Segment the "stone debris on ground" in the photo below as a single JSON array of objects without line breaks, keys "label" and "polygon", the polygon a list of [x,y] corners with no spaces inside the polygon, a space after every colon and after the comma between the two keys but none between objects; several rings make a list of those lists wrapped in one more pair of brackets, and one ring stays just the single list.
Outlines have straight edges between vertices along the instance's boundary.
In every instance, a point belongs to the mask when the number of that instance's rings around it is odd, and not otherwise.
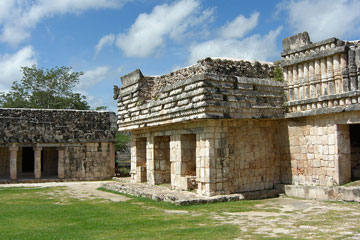
[{"label": "stone debris on ground", "polygon": [[111,182],[107,182],[101,185],[105,189],[122,193],[140,197],[144,197],[152,199],[156,201],[162,201],[174,203],[176,205],[204,204],[206,203],[223,202],[244,200],[259,199],[263,199],[267,198],[278,197],[281,190],[279,189],[275,189],[264,191],[256,191],[238,194],[221,195],[213,196],[209,197],[200,195],[195,192],[191,191],[184,191],[180,190],[172,189],[167,185],[152,185],[141,183],[134,183],[130,182],[130,178],[113,178],[117,181]]}]

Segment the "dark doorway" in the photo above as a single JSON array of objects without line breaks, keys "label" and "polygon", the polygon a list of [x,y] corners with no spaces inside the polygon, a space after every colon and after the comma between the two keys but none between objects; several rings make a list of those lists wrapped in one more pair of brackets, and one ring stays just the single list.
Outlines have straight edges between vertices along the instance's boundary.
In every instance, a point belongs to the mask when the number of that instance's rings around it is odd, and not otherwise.
[{"label": "dark doorway", "polygon": [[350,136],[351,154],[351,180],[353,181],[360,180],[360,124],[353,124],[355,125],[350,125],[349,130],[350,128]]},{"label": "dark doorway", "polygon": [[22,172],[34,172],[34,152],[32,147],[23,147],[22,152]]},{"label": "dark doorway", "polygon": [[44,147],[42,151],[41,164],[42,173],[44,177],[57,177],[58,175],[58,152],[57,148],[53,147]]}]

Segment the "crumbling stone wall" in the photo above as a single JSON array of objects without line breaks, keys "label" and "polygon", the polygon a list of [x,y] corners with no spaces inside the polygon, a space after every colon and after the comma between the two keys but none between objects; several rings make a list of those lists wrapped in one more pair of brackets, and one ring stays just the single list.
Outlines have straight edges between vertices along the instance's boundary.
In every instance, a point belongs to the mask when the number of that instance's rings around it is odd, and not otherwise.
[{"label": "crumbling stone wall", "polygon": [[194,65],[174,71],[169,74],[158,76],[149,76],[142,78],[140,86],[140,92],[139,94],[142,99],[152,99],[157,97],[165,86],[169,86],[177,82],[191,78],[193,76],[202,74],[232,76],[240,76],[250,78],[268,79],[273,78],[274,64],[266,62],[266,64],[255,61],[246,61],[237,59],[215,58],[213,59],[209,57],[200,60]]},{"label": "crumbling stone wall", "polygon": [[[34,109],[0,109],[0,126],[3,134],[0,135],[0,178],[8,178],[10,174],[11,179],[16,180],[18,174],[23,174],[23,147],[34,149],[34,164],[34,178],[41,178],[41,175],[49,175],[63,179],[80,179],[84,180],[97,179],[107,179],[113,176],[115,164],[115,152],[114,148],[116,125],[116,118],[114,113],[108,112],[68,110]],[[9,151],[13,151],[16,157],[16,161],[11,161]]]},{"label": "crumbling stone wall", "polygon": [[[141,127],[148,127],[189,120],[223,118],[229,119],[250,118],[275,118],[283,116],[283,84],[272,80],[272,64],[256,62],[252,63],[244,61],[220,60],[205,59],[200,62],[204,72],[200,71],[195,71],[186,75],[182,75],[177,72],[152,79],[161,87],[144,87],[142,81],[148,81],[148,77],[144,77],[139,69],[121,78],[123,84],[119,93],[114,96],[118,99],[118,117],[119,131],[129,130]],[[139,96],[141,91],[156,94],[151,100],[145,100]],[[180,71],[190,71],[189,69]]]},{"label": "crumbling stone wall", "polygon": [[13,143],[60,143],[97,142],[114,141],[115,127],[115,114],[111,112],[85,111],[79,110],[62,110],[40,109],[12,109],[0,108],[0,128],[4,131],[0,136],[0,144]]}]

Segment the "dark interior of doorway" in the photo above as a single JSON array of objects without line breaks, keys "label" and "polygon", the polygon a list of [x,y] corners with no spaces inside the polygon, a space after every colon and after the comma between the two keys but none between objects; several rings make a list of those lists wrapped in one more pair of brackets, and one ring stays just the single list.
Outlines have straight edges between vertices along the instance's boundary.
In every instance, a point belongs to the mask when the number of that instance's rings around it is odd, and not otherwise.
[{"label": "dark interior of doorway", "polygon": [[22,152],[22,172],[34,172],[34,152],[32,147],[23,147]]},{"label": "dark interior of doorway", "polygon": [[360,124],[351,124],[349,130],[350,128],[350,135],[351,153],[351,180],[354,181],[360,180]]}]

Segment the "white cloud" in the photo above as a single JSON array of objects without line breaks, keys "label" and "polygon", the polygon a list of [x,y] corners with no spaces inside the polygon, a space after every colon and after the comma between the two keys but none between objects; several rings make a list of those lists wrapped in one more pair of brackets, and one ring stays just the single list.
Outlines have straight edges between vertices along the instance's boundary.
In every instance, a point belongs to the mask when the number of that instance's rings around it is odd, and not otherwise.
[{"label": "white cloud", "polygon": [[280,4],[278,6],[279,11],[285,11],[288,16],[288,22],[294,33],[308,31],[312,40],[316,41],[323,40],[330,37],[347,38],[360,34],[360,1],[356,0],[319,0],[315,1],[305,0],[293,0],[291,1],[284,1]]},{"label": "white cloud", "polygon": [[221,38],[207,41],[200,43],[195,44],[190,47],[190,52],[189,63],[192,64],[198,60],[207,57],[222,57],[239,58],[249,60],[268,60],[273,57],[278,56],[279,52],[277,49],[276,44],[277,38],[282,28],[280,27],[275,30],[270,31],[267,35],[263,36],[256,34],[251,36],[244,39],[223,39]]},{"label": "white cloud", "polygon": [[9,90],[11,85],[13,81],[20,81],[22,77],[21,67],[30,66],[37,63],[35,50],[31,46],[27,46],[12,54],[8,54],[0,55],[0,90],[1,92]]},{"label": "white cloud", "polygon": [[258,22],[259,14],[257,11],[250,16],[250,18],[247,18],[242,15],[240,15],[232,21],[227,23],[226,25],[221,28],[220,33],[221,36],[226,39],[233,38],[241,38],[250,31],[256,27]]},{"label": "white cloud", "polygon": [[104,47],[108,45],[111,46],[114,44],[115,39],[115,35],[113,34],[109,34],[104,36],[99,40],[99,41],[97,45],[95,47],[95,57],[103,48]]},{"label": "white cloud", "polygon": [[128,0],[119,1],[117,0],[73,0],[61,0],[51,1],[47,0],[23,1],[2,0],[0,4],[0,22],[3,26],[1,31],[0,40],[15,46],[31,36],[30,32],[32,28],[34,28],[38,22],[45,18],[51,17],[58,14],[74,13],[77,14],[89,9],[110,8],[114,8],[121,7],[123,3]]},{"label": "white cloud", "polygon": [[84,75],[81,76],[79,85],[77,85],[75,89],[83,91],[84,89],[88,89],[92,87],[98,83],[106,79],[110,73],[110,68],[107,66],[100,66],[93,69],[91,69],[84,72]]},{"label": "white cloud", "polygon": [[171,5],[166,4],[155,6],[150,14],[144,13],[139,15],[135,22],[131,27],[127,34],[119,34],[117,41],[117,46],[124,51],[127,56],[136,57],[147,57],[154,53],[159,48],[163,46],[165,41],[164,38],[167,36],[176,36],[177,34],[171,32],[175,31],[180,32],[175,29],[183,27],[182,32],[189,26],[186,23],[188,17],[195,13],[200,4],[198,0],[182,0],[176,2]]},{"label": "white cloud", "polygon": [[0,24],[1,24],[3,20],[9,17],[10,13],[10,9],[14,8],[15,4],[15,0],[3,0],[1,1],[0,2]]}]

